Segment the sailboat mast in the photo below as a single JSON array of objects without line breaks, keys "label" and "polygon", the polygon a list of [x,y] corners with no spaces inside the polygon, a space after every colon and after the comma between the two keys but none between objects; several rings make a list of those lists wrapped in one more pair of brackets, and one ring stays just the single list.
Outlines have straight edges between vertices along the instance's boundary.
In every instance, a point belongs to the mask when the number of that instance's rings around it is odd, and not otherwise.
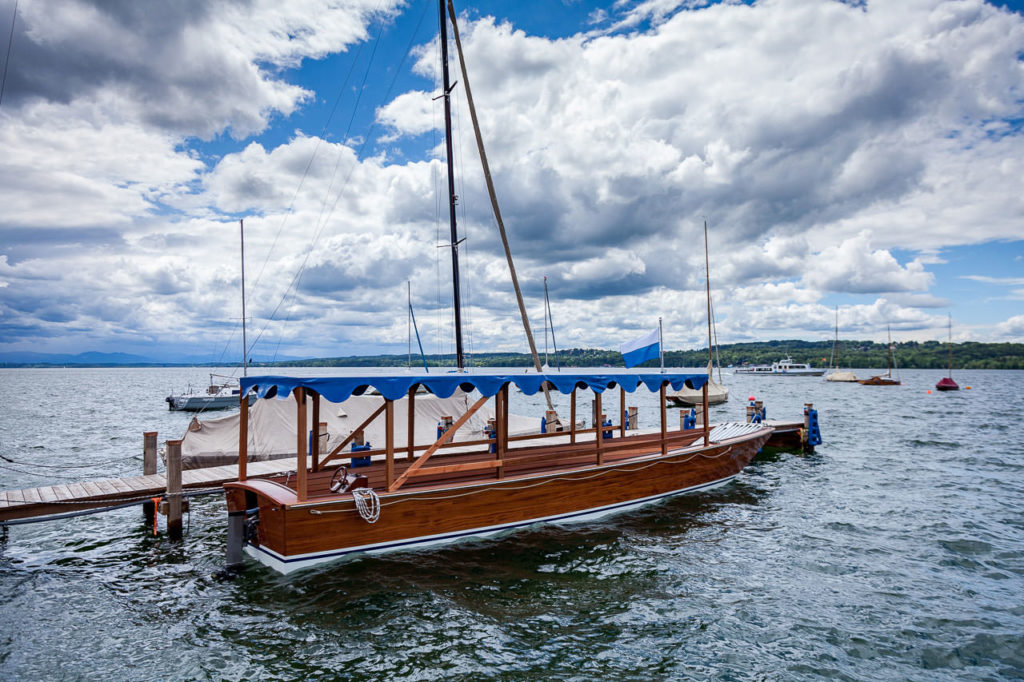
[{"label": "sailboat mast", "polygon": [[705,219],[704,224],[705,258],[706,274],[707,321],[708,329],[709,375],[709,382],[711,379],[711,368],[713,364],[712,343],[712,327],[711,310],[710,281],[708,245],[707,222]]},{"label": "sailboat mast", "polygon": [[242,325],[243,347],[243,376],[247,376],[248,356],[248,352],[246,332],[246,312],[245,289],[245,270],[244,266],[245,262],[244,253],[244,219],[240,219],[240,243],[241,265],[241,288],[242,310]]},{"label": "sailboat mast", "polygon": [[456,342],[456,363],[459,371],[464,370],[464,355],[462,334],[460,290],[458,256],[458,237],[456,215],[457,196],[455,190],[451,119],[450,90],[447,42],[447,14],[444,0],[439,0],[440,38],[445,127],[445,140],[449,203],[454,299],[454,307]]},{"label": "sailboat mast", "polygon": [[948,371],[948,376],[951,380],[952,360],[951,331],[951,314],[949,314],[948,323],[949,334],[948,339],[948,350],[949,354]]}]

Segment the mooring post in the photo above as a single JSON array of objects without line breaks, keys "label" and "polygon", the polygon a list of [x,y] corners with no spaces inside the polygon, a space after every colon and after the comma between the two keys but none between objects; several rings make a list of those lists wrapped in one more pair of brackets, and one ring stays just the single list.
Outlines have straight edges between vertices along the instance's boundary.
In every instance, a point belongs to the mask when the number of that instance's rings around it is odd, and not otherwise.
[{"label": "mooring post", "polygon": [[[143,475],[151,475],[157,473],[157,442],[158,432],[144,432],[143,457]],[[152,526],[156,511],[154,501],[145,501],[143,504],[144,520],[147,526]]]},{"label": "mooring post", "polygon": [[166,466],[167,529],[168,535],[172,540],[181,540],[183,535],[182,528],[182,495],[181,440],[167,440],[166,445],[167,460]]}]

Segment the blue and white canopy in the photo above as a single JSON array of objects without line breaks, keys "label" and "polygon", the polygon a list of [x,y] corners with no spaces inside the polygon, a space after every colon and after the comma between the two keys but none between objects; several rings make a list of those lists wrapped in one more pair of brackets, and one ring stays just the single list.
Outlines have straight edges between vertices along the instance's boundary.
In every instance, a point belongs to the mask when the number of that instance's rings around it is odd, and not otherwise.
[{"label": "blue and white canopy", "polygon": [[562,394],[571,393],[574,388],[588,389],[600,394],[610,387],[620,386],[628,392],[635,392],[641,384],[653,393],[666,383],[677,391],[685,385],[694,389],[701,389],[708,379],[708,374],[674,373],[559,373],[548,374],[536,373],[512,374],[377,375],[326,377],[249,376],[241,378],[240,383],[243,395],[254,388],[259,398],[277,397],[284,399],[296,388],[303,387],[313,390],[331,402],[338,403],[343,402],[353,395],[360,395],[372,388],[391,401],[406,396],[412,387],[422,386],[441,398],[449,398],[458,388],[468,392],[475,389],[485,397],[492,397],[505,385],[514,383],[524,394],[532,395],[538,392],[546,381]]}]

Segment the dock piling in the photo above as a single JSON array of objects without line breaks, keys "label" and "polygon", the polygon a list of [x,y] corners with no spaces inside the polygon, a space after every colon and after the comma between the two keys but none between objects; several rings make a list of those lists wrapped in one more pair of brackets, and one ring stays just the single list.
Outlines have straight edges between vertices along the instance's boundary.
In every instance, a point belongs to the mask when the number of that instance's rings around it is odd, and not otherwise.
[{"label": "dock piling", "polygon": [[166,495],[168,502],[167,525],[168,536],[173,540],[181,540],[183,535],[182,528],[182,491],[181,440],[167,440],[166,445],[167,460],[166,465]]},{"label": "dock piling", "polygon": [[[152,475],[157,473],[157,442],[158,432],[154,431],[150,432],[144,432],[143,457],[143,475]],[[144,521],[147,526],[152,526],[154,521],[156,512],[155,503],[151,501],[143,502]]]}]

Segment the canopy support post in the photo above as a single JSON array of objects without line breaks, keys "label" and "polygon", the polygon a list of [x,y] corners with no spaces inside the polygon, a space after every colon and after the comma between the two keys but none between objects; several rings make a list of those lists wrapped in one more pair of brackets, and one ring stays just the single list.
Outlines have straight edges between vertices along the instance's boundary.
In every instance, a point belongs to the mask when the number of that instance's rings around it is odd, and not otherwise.
[{"label": "canopy support post", "polygon": [[596,439],[597,465],[600,466],[604,464],[603,440],[603,434],[602,393],[595,391],[595,402],[594,404],[595,414],[594,418],[596,430]]},{"label": "canopy support post", "polygon": [[249,407],[249,402],[246,395],[240,391],[240,421],[238,451],[239,452],[238,463],[238,481],[245,481],[247,476],[247,454]]},{"label": "canopy support post", "polygon": [[307,410],[306,391],[305,387],[297,387],[294,392],[297,405],[297,423],[296,427],[297,443],[296,481],[297,493],[297,502],[301,503],[306,501],[308,496],[307,465],[306,448],[307,442]]},{"label": "canopy support post", "polygon": [[667,445],[666,441],[667,435],[666,384],[662,381],[659,391],[660,415],[660,426],[661,448],[661,453],[663,457],[667,455]]}]

